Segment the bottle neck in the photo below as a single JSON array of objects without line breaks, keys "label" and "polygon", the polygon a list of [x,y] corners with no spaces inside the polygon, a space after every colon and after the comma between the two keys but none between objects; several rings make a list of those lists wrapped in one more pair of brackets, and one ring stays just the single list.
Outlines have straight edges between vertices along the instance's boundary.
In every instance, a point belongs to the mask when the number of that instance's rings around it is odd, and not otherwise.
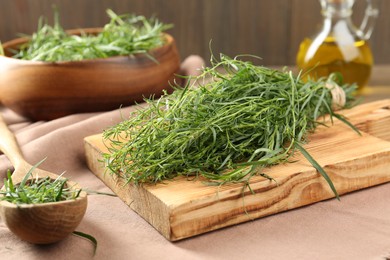
[{"label": "bottle neck", "polygon": [[322,9],[322,15],[325,17],[329,18],[331,17],[338,18],[342,19],[343,18],[351,17],[352,13],[352,8],[354,4],[354,0],[320,0],[321,5]]},{"label": "bottle neck", "polygon": [[352,15],[352,9],[337,5],[331,5],[333,6],[329,6],[326,8],[322,9],[322,14],[325,19],[350,19],[350,18]]},{"label": "bottle neck", "polygon": [[355,0],[319,0],[322,8],[322,14],[327,22],[331,22],[333,24],[337,24],[341,20],[346,20],[341,23],[346,23],[351,30],[361,39],[368,40],[370,37],[375,24],[375,21],[377,17],[379,12],[376,6],[378,5],[377,0],[366,0],[366,7],[365,14],[361,23],[357,29],[351,22],[352,10]]},{"label": "bottle neck", "polygon": [[332,12],[331,13],[328,9],[326,12],[323,12],[323,18],[324,16],[322,32],[327,35],[330,36],[334,36],[334,34],[337,34],[340,38],[340,35],[344,34],[353,35],[351,36],[360,38],[360,36],[358,32],[358,30],[354,25],[351,19],[351,17],[352,11],[347,11],[343,9],[342,11]]}]

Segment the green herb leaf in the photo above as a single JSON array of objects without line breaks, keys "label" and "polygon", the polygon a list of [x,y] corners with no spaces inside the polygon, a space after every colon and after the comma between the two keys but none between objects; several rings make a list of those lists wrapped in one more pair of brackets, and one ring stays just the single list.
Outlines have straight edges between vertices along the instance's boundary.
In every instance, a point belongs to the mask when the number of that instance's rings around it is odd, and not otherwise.
[{"label": "green herb leaf", "polygon": [[295,145],[298,149],[304,156],[313,166],[323,177],[327,182],[334,193],[337,199],[340,200],[338,193],[333,183],[328,175],[325,171],[320,165],[302,146],[297,143],[295,143]]},{"label": "green herb leaf", "polygon": [[96,254],[97,246],[98,242],[97,242],[96,238],[95,238],[91,235],[78,231],[73,231],[73,234],[80,237],[84,238],[88,240],[92,243],[94,247],[93,254],[94,255]]}]

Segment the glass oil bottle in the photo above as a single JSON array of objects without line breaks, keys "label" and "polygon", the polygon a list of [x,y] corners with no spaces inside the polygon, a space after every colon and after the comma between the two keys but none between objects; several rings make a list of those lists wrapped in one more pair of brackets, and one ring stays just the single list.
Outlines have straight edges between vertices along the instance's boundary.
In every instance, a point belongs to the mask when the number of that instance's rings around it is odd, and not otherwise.
[{"label": "glass oil bottle", "polygon": [[367,0],[368,3],[362,24],[359,29],[354,26],[351,20],[352,10],[355,0],[320,0],[322,8],[323,21],[322,30],[312,38],[305,38],[300,45],[296,60],[298,67],[305,72],[306,77],[310,77],[314,79],[327,76],[335,72],[341,73],[344,82],[350,84],[357,83],[359,92],[368,82],[373,64],[373,56],[369,45],[367,41],[371,35],[375,19],[378,14],[378,10],[373,8],[371,1]]}]

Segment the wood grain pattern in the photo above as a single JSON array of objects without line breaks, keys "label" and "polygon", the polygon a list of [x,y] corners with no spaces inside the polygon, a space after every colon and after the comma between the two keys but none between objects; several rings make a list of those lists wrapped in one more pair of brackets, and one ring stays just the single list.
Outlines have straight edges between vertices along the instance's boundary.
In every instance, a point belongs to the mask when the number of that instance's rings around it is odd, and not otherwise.
[{"label": "wood grain pattern", "polygon": [[85,194],[75,200],[69,200],[58,202],[48,203],[42,204],[17,206],[15,204],[4,201],[0,202],[0,214],[3,221],[10,230],[22,240],[35,244],[49,244],[57,242],[69,236],[77,227],[83,218],[87,207],[87,195]]},{"label": "wood grain pattern", "polygon": [[[43,15],[52,20],[52,4],[57,5],[60,11],[62,23],[66,29],[85,27],[101,27],[108,19],[105,13],[105,9],[110,8],[119,13],[131,12],[148,16],[155,15],[164,22],[172,23],[176,26],[169,32],[177,41],[181,57],[185,57],[191,54],[198,54],[207,59],[210,57],[209,46],[210,39],[215,53],[225,53],[231,55],[247,53],[257,55],[264,59],[258,63],[266,65],[294,65],[299,44],[304,37],[315,33],[318,25],[321,21],[319,0],[247,0],[243,1],[237,0],[172,0],[168,1],[154,0],[80,0],[76,1],[56,0],[0,0],[0,40],[4,42],[15,38],[18,33],[31,33],[36,29],[38,18]],[[390,9],[390,1],[382,0],[376,0],[379,6],[380,14],[371,41],[373,51],[376,64],[390,63],[390,56],[387,49],[390,44],[390,17],[388,13]],[[360,24],[365,1],[357,0],[354,18],[356,25]]]},{"label": "wood grain pattern", "polygon": [[[270,181],[260,177],[252,178],[250,184],[252,191],[239,184],[231,184],[218,187],[204,185],[203,180],[190,181],[182,177],[156,185],[145,185],[141,187],[136,187],[132,185],[124,185],[123,180],[105,173],[104,165],[100,161],[102,152],[107,152],[100,134],[85,138],[85,145],[87,162],[90,169],[128,205],[159,231],[163,236],[172,241],[178,240],[207,232],[313,203],[335,197],[327,183],[319,174],[299,153],[293,159],[298,162],[279,165],[264,170],[265,173],[273,177],[277,182]],[[390,181],[390,100],[383,100],[358,106],[350,110],[346,110],[342,112],[350,121],[363,131],[361,137],[344,124],[336,121],[331,127],[321,127],[309,137],[310,141],[305,147],[311,154],[325,169],[331,178],[338,192],[342,194]]]}]

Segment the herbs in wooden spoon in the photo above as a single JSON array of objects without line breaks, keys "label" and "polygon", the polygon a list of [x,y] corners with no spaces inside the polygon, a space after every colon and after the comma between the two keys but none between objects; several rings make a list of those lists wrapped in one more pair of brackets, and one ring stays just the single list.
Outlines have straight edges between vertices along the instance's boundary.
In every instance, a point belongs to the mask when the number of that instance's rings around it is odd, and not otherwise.
[{"label": "herbs in wooden spoon", "polygon": [[76,61],[90,59],[103,58],[120,55],[130,55],[140,53],[146,53],[150,50],[161,46],[165,44],[165,40],[161,33],[173,26],[162,23],[153,18],[148,19],[143,16],[139,16],[128,14],[118,15],[111,10],[106,10],[111,21],[105,25],[102,31],[96,35],[89,35],[83,32],[80,36],[76,35],[69,35],[60,25],[57,12],[55,15],[55,21],[54,26],[48,25],[42,17],[39,21],[38,30],[30,38],[29,42],[20,48],[19,52],[13,57],[26,60],[57,62],[60,61]]},{"label": "herbs in wooden spoon", "polygon": [[[4,180],[4,187],[0,192],[0,201],[5,201],[19,205],[24,204],[37,204],[53,202],[57,202],[76,199],[80,196],[81,189],[75,189],[67,186],[68,179],[64,178],[60,175],[57,179],[54,180],[48,177],[42,178],[36,177],[38,178],[30,179],[34,171],[44,160],[42,160],[31,168],[26,174],[21,183],[17,184],[13,183],[11,172],[7,171],[7,179]],[[96,238],[89,234],[79,231],[73,231],[72,233],[77,236],[84,238],[90,241],[94,245],[93,255],[95,255],[97,248],[97,242]],[[116,196],[112,194],[92,191],[87,194],[100,194],[112,196]]]},{"label": "herbs in wooden spoon", "polygon": [[[183,88],[177,86],[173,94],[164,96],[157,100],[146,100],[148,106],[132,113],[128,119],[104,131],[103,138],[108,147],[108,152],[103,155],[108,169],[128,181],[136,184],[145,183],[153,183],[172,178],[179,175],[190,176],[202,176],[210,181],[220,184],[231,182],[247,182],[253,175],[261,175],[267,178],[273,178],[262,173],[263,168],[280,163],[287,162],[289,158],[298,148],[328,182],[337,197],[337,192],[327,174],[302,146],[308,133],[314,130],[318,125],[324,123],[317,121],[319,117],[326,114],[345,120],[333,111],[331,91],[325,85],[333,78],[304,82],[290,73],[278,71],[222,55],[219,61],[212,58],[212,67],[205,68],[203,74],[194,79],[198,88],[188,84]],[[354,100],[352,94],[356,87],[345,85],[341,87],[346,95],[346,106],[350,106]]]},{"label": "herbs in wooden spoon", "polygon": [[23,180],[18,184],[13,183],[12,176],[10,171],[7,172],[7,179],[4,180],[4,188],[0,192],[0,200],[9,202],[20,205],[21,204],[36,204],[62,201],[75,199],[79,197],[81,189],[73,189],[73,187],[68,187],[67,184],[68,179],[64,178],[60,175],[57,179],[54,180],[48,177],[40,178],[39,177],[31,179],[34,170],[42,161],[41,161],[30,169],[26,174]]}]

